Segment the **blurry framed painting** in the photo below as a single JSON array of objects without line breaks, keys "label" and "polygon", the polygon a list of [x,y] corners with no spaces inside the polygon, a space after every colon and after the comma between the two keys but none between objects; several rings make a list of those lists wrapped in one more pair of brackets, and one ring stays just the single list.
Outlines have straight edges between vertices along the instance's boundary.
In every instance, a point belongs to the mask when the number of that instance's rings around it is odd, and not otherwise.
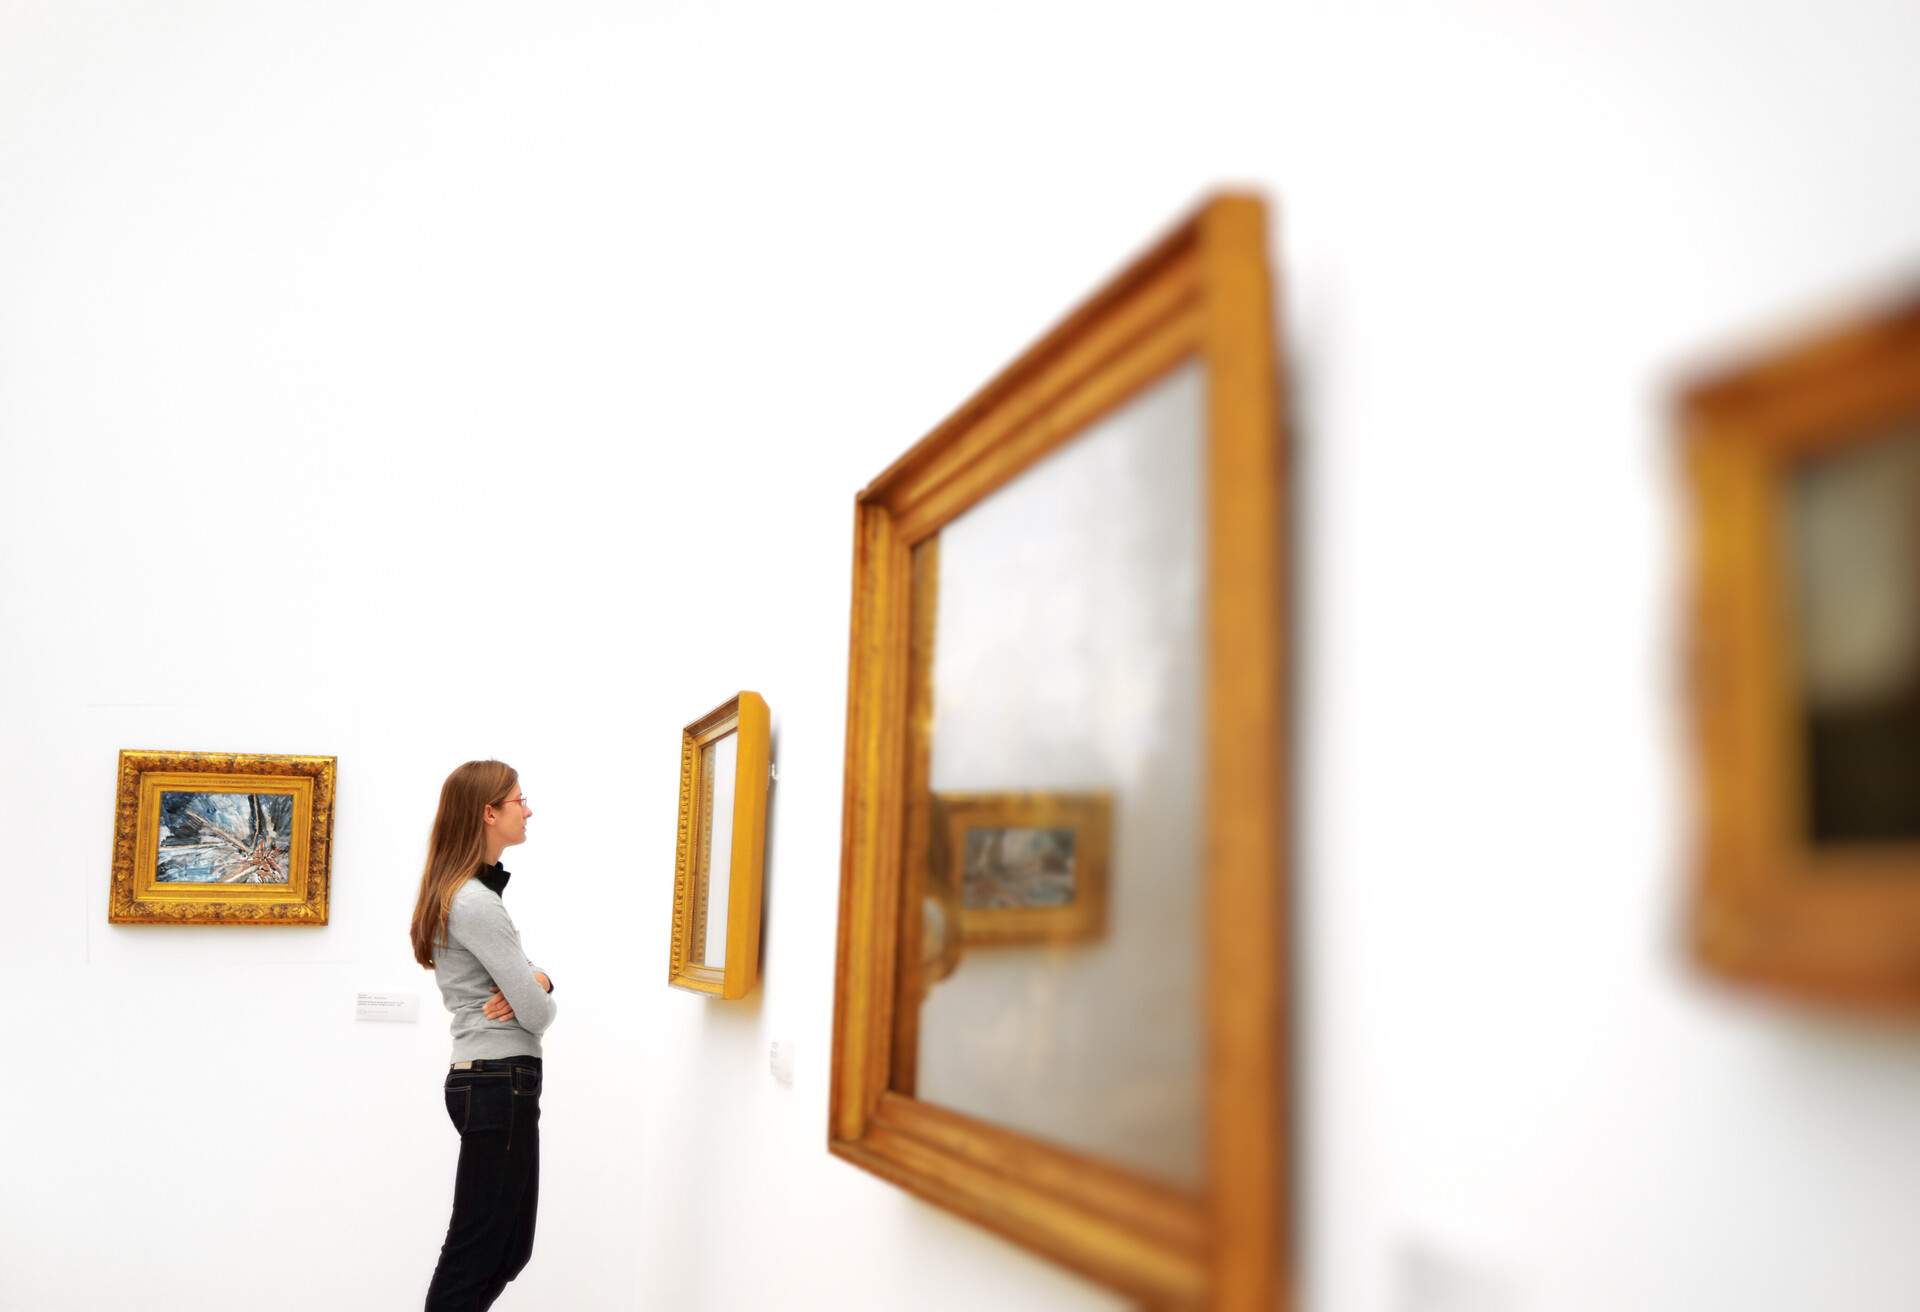
[{"label": "blurry framed painting", "polygon": [[1872,1008],[1920,1009],[1920,296],[1817,334],[1704,381],[1687,392],[1680,405],[1692,512],[1691,687],[1701,802],[1691,934],[1697,959],[1722,976],[1821,1001]]},{"label": "blurry framed painting", "polygon": [[336,765],[334,757],[133,751],[120,752],[109,920],[113,923],[188,924],[326,924],[328,912],[330,848]]},{"label": "blurry framed painting", "polygon": [[1283,1308],[1293,1305],[1289,1124],[1287,651],[1288,471],[1264,202],[1232,194],[1212,197],[1148,247],[875,478],[856,498],[829,1149],[838,1157],[1151,1307]]},{"label": "blurry framed painting", "polygon": [[1099,938],[1105,923],[1111,803],[1103,793],[949,793],[935,796],[935,831],[943,839],[944,879],[936,876],[951,896],[962,945],[1086,942]]}]

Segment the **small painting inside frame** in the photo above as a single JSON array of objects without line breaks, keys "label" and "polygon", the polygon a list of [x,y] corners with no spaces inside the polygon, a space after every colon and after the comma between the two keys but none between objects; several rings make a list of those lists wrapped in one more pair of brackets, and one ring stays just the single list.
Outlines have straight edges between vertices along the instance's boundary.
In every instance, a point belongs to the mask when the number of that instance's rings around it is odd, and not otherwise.
[{"label": "small painting inside frame", "polygon": [[109,923],[326,924],[336,759],[328,756],[122,751],[119,758],[113,871],[109,902]]},{"label": "small painting inside frame", "polygon": [[1111,802],[1108,793],[951,793],[935,795],[935,869],[957,913],[960,941],[968,946],[1092,942],[1104,934],[1107,912]]}]

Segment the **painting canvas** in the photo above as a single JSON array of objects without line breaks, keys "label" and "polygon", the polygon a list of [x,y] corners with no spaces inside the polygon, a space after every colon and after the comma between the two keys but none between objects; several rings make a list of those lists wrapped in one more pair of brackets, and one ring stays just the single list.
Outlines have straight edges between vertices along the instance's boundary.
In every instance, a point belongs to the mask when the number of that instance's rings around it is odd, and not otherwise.
[{"label": "painting canvas", "polygon": [[1031,907],[1068,907],[1076,898],[1076,834],[1072,828],[974,825],[965,830],[961,901],[964,909],[983,910]]},{"label": "painting canvas", "polygon": [[327,916],[335,765],[333,757],[248,754],[124,751],[120,753],[113,872],[109,900],[110,923],[325,924]]},{"label": "painting canvas", "polygon": [[1796,461],[1783,491],[1792,664],[1802,745],[1794,771],[1804,779],[1803,834],[1814,845],[1920,843],[1920,417],[1903,425]]},{"label": "painting canvas", "polygon": [[161,794],[156,881],[164,883],[287,884],[290,876],[294,798],[291,794],[166,791]]}]

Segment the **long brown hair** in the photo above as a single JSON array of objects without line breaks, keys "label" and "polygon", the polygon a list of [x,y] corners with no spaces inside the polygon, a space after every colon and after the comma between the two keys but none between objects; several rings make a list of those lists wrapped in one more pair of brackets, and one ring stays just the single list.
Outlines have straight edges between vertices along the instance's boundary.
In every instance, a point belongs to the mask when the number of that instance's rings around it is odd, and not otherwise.
[{"label": "long brown hair", "polygon": [[459,887],[477,872],[486,859],[485,807],[502,805],[517,783],[517,771],[502,762],[492,759],[464,762],[445,779],[434,820],[410,932],[415,960],[425,968],[434,968],[434,948],[441,940],[452,897]]}]

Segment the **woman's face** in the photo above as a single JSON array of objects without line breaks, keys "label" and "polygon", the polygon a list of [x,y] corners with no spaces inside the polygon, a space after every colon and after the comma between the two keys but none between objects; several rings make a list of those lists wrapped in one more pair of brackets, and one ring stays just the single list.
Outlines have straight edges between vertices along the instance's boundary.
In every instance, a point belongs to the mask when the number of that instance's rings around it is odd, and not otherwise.
[{"label": "woman's face", "polygon": [[498,805],[490,805],[486,808],[485,821],[491,834],[503,847],[517,845],[525,841],[527,822],[533,814],[522,789],[517,785],[510,790],[507,798]]}]

